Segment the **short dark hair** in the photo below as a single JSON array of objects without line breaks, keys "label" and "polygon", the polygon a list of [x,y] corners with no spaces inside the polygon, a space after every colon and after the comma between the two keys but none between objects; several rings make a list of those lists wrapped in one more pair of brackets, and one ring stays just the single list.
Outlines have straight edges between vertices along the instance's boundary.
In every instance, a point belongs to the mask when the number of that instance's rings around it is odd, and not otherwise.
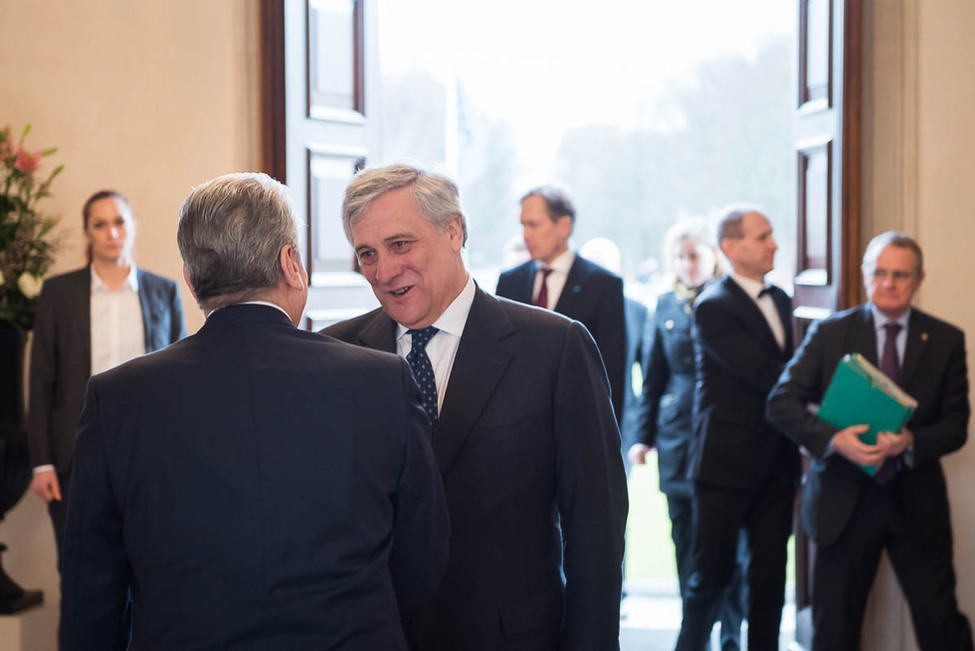
[{"label": "short dark hair", "polygon": [[865,249],[861,268],[875,267],[878,256],[885,247],[892,246],[911,250],[914,254],[916,261],[915,271],[919,279],[923,274],[923,253],[916,241],[905,233],[897,231],[887,231],[876,236],[870,241]]},{"label": "short dark hair", "polygon": [[573,225],[575,223],[576,211],[573,203],[564,189],[555,185],[542,185],[531,189],[519,200],[522,202],[533,196],[539,196],[544,200],[547,212],[551,220],[555,223],[560,218],[567,215]]}]

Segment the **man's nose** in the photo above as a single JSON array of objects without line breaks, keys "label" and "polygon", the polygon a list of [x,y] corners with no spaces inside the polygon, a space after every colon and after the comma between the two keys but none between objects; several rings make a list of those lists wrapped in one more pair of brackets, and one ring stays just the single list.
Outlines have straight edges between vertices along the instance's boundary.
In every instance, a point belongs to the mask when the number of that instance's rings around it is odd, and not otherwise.
[{"label": "man's nose", "polygon": [[381,283],[387,283],[398,275],[400,266],[391,256],[385,255],[378,255],[375,267],[376,280]]}]

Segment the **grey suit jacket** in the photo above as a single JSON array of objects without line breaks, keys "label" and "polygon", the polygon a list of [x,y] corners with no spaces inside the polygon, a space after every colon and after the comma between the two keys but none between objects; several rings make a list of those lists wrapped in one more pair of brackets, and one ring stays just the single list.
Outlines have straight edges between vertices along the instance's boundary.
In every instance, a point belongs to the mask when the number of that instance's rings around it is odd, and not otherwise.
[{"label": "grey suit jacket", "polygon": [[[457,351],[433,443],[444,484],[452,526],[451,552],[447,572],[434,599],[407,620],[407,635],[417,650],[462,649],[472,651],[502,648],[519,640],[522,649],[617,649],[623,539],[627,508],[625,477],[606,376],[592,337],[580,324],[548,311],[501,299],[478,290]],[[379,309],[322,331],[341,340],[394,353],[395,323]]]},{"label": "grey suit jacket", "polygon": [[[814,457],[805,482],[801,514],[804,527],[817,544],[830,544],[838,538],[848,523],[862,485],[872,479],[839,454],[827,454],[828,445],[837,429],[822,422],[810,413],[806,406],[819,403],[841,358],[848,353],[857,352],[877,364],[877,345],[872,313],[868,306],[862,305],[814,324],[770,395],[767,410],[769,418],[781,431],[801,445]],[[964,334],[954,326],[915,309],[911,313],[901,375],[901,387],[918,400],[919,405],[907,426],[914,435],[913,467],[907,466],[901,471],[902,505],[914,526],[910,530],[923,548],[927,537],[932,536],[942,541],[950,536],[947,495],[940,457],[958,449],[965,443],[970,412]]]},{"label": "grey suit jacket", "polygon": [[[60,474],[71,467],[78,418],[81,412],[86,384],[91,373],[90,289],[91,285],[90,267],[84,268],[45,280],[37,305],[30,364],[30,407],[28,426],[31,466],[53,464]],[[146,352],[159,350],[185,336],[186,331],[178,288],[175,281],[138,268],[138,290],[143,318]]]}]

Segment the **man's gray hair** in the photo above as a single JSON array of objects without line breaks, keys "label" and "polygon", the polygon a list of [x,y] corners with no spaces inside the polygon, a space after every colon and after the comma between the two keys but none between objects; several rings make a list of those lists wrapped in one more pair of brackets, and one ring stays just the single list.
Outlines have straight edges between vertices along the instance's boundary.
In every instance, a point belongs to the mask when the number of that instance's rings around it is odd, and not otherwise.
[{"label": "man's gray hair", "polygon": [[466,221],[460,204],[458,187],[453,181],[442,175],[429,172],[411,164],[398,164],[364,170],[355,176],[347,188],[342,208],[343,227],[348,241],[353,244],[352,229],[372,202],[392,191],[402,188],[408,188],[420,212],[439,232],[443,232],[451,220],[460,217],[463,234],[463,243],[466,244],[468,233]]},{"label": "man's gray hair", "polygon": [[740,239],[744,237],[743,219],[746,214],[751,213],[758,213],[764,216],[766,214],[764,208],[755,204],[745,203],[736,203],[725,207],[721,210],[717,228],[717,240],[719,245],[725,239]]},{"label": "man's gray hair", "polygon": [[919,279],[923,274],[923,253],[916,241],[905,233],[897,231],[887,231],[876,236],[868,243],[864,254],[861,268],[865,270],[870,269],[872,273],[876,265],[877,259],[884,248],[888,246],[909,249],[914,253],[916,262],[915,272]]},{"label": "man's gray hair", "polygon": [[291,245],[298,255],[297,220],[287,187],[263,173],[239,173],[220,176],[194,188],[180,206],[177,242],[190,283],[201,308],[211,310],[252,298],[277,285],[281,274],[280,253],[283,246]]}]

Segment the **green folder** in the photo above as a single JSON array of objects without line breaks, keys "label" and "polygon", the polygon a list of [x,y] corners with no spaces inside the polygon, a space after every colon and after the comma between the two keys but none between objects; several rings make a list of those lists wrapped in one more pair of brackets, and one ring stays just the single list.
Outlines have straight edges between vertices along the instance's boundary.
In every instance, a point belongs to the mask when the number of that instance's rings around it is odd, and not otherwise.
[{"label": "green folder", "polygon": [[[846,354],[838,365],[817,414],[821,420],[835,427],[844,428],[853,425],[868,425],[870,429],[859,435],[861,441],[870,445],[876,444],[878,433],[885,431],[899,433],[916,409],[918,402],[901,389],[888,377],[858,353]],[[878,466],[859,466],[866,474],[875,476]]]}]

